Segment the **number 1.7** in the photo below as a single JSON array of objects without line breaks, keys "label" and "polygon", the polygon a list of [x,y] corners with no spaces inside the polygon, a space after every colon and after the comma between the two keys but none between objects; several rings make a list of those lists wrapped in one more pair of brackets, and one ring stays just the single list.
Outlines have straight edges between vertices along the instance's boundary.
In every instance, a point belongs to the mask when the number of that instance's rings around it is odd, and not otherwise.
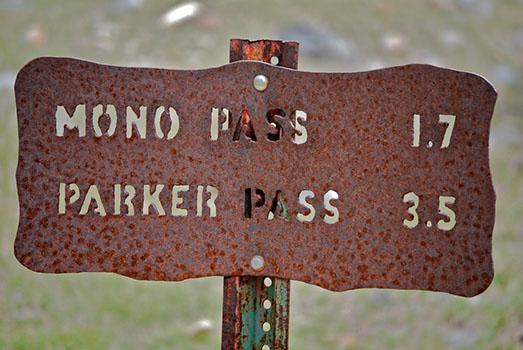
[{"label": "number 1.7", "polygon": [[[456,115],[449,115],[439,114],[439,124],[445,123],[447,124],[447,128],[444,135],[442,143],[440,148],[445,148],[449,147],[452,134],[456,118]],[[420,114],[413,114],[413,140],[412,147],[419,147],[420,141]],[[429,141],[429,146],[430,148],[433,142]]]}]

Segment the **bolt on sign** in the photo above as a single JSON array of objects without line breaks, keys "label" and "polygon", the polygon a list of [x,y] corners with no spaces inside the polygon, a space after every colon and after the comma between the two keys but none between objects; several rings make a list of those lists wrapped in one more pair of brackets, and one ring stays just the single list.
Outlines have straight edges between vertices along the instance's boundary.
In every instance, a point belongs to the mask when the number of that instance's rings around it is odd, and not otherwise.
[{"label": "bolt on sign", "polygon": [[112,272],[138,279],[175,281],[206,276],[269,276],[306,282],[334,291],[373,287],[440,291],[471,297],[485,290],[493,278],[491,250],[495,200],[488,159],[489,127],[497,94],[493,87],[479,75],[425,65],[409,65],[357,73],[319,73],[298,71],[256,61],[241,61],[210,69],[184,70],[116,67],[69,58],[44,57],[31,61],[19,72],[15,86],[19,133],[18,192],[20,200],[20,220],[15,245],[16,259],[33,271],[55,273],[94,271]]}]

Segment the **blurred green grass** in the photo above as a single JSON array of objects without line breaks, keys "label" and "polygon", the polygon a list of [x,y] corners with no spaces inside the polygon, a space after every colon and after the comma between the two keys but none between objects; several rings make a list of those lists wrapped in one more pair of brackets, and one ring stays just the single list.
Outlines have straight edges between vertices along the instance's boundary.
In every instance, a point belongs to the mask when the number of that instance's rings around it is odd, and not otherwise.
[{"label": "blurred green grass", "polygon": [[207,278],[176,283],[143,282],[109,274],[46,275],[33,273],[22,267],[13,256],[13,245],[18,219],[15,173],[17,150],[16,120],[13,89],[14,74],[28,61],[39,56],[71,56],[109,64],[179,68],[200,68],[228,63],[228,39],[233,38],[279,38],[287,28],[306,25],[315,28],[326,28],[355,46],[353,55],[343,60],[306,54],[303,42],[299,69],[323,71],[353,71],[414,62],[436,63],[451,68],[476,72],[495,82],[499,95],[492,126],[491,149],[491,166],[497,194],[497,211],[494,238],[494,258],[496,273],[493,284],[485,293],[470,300],[445,294],[415,291],[365,290],[335,293],[297,282],[291,285],[290,349],[523,349],[523,86],[523,48],[513,39],[519,28],[523,31],[523,3],[517,0],[497,1],[432,0],[415,2],[401,1],[304,1],[292,3],[284,1],[203,1],[201,13],[188,21],[167,27],[161,24],[162,15],[178,3],[164,0],[64,1],[0,1],[0,218],[0,349],[217,349],[220,345],[222,278]]}]

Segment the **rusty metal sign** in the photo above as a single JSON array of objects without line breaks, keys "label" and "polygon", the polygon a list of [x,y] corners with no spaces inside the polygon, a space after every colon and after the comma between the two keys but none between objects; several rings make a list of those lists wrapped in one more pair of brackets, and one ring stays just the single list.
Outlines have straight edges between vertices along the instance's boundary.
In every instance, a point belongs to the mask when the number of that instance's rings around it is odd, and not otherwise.
[{"label": "rusty metal sign", "polygon": [[465,296],[477,295],[489,286],[493,275],[491,248],[495,201],[487,154],[490,122],[497,94],[489,83],[477,75],[424,65],[412,65],[359,73],[316,73],[297,71],[259,62],[242,61],[201,71],[113,67],[67,58],[40,58],[29,63],[20,71],[15,86],[19,131],[19,160],[16,177],[20,202],[20,219],[14,254],[24,266],[36,271],[57,273],[89,271],[113,272],[138,279],[172,281],[205,276],[232,275],[269,276],[302,281],[336,291],[367,287],[434,290]]}]

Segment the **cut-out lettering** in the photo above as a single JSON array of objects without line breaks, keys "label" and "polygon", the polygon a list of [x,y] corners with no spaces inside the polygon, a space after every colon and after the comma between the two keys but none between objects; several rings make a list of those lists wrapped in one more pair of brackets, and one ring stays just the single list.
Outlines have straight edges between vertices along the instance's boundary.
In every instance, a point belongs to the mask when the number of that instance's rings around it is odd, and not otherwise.
[{"label": "cut-out lettering", "polygon": [[189,186],[187,185],[174,185],[172,189],[172,204],[171,215],[174,216],[187,216],[188,212],[187,209],[180,208],[177,206],[183,204],[183,198],[179,197],[179,192],[185,192],[189,190]]},{"label": "cut-out lettering", "polygon": [[265,203],[265,192],[260,189],[256,188],[255,191],[255,193],[258,198],[256,202],[255,203],[255,207],[262,207]]},{"label": "cut-out lettering", "polygon": [[[218,189],[212,186],[207,186],[206,191],[210,194],[210,198],[208,199],[206,203],[210,211],[210,217],[216,217],[216,210],[215,201],[218,195]],[[200,185],[197,188],[197,205],[196,216],[201,217],[203,214],[203,194],[204,186]]]},{"label": "cut-out lettering", "polygon": [[72,182],[69,186],[69,189],[73,191],[74,193],[70,198],[69,203],[71,204],[75,202],[79,199],[80,195],[80,190],[77,184],[73,183]]},{"label": "cut-out lettering", "polygon": [[338,193],[332,190],[329,190],[324,196],[324,207],[327,212],[324,217],[324,221],[328,224],[333,224],[339,221],[339,212],[337,208],[331,204],[332,199],[333,200],[337,200],[339,198]]},{"label": "cut-out lettering", "polygon": [[200,185],[198,186],[197,187],[197,205],[196,216],[202,216],[203,206],[203,191],[204,187]]},{"label": "cut-out lettering", "polygon": [[455,203],[456,198],[451,196],[439,196],[439,200],[438,211],[440,215],[443,215],[449,218],[449,220],[445,221],[442,219],[437,222],[437,228],[441,230],[449,231],[453,229],[456,224],[456,215],[454,211],[445,205],[449,204],[451,205]]},{"label": "cut-out lettering", "polygon": [[307,202],[307,198],[314,198],[315,196],[313,192],[313,191],[308,190],[304,190],[300,192],[299,197],[299,204],[309,210],[309,212],[306,216],[302,213],[298,213],[297,216],[298,221],[303,222],[309,222],[313,220],[315,215],[315,209],[311,204]]},{"label": "cut-out lettering", "polygon": [[251,195],[252,189],[250,188],[246,188],[244,191],[244,217],[249,218],[253,217],[252,216],[252,204]]},{"label": "cut-out lettering", "polygon": [[150,190],[151,186],[145,183],[143,193],[143,215],[149,215],[149,207],[152,205],[158,213],[159,216],[164,216],[165,212],[160,201],[159,196],[164,187],[164,184],[157,184],[154,192],[151,195]]},{"label": "cut-out lettering", "polygon": [[79,214],[81,215],[85,215],[88,211],[92,200],[95,200],[97,207],[93,210],[101,216],[106,216],[106,212],[96,185],[91,185],[88,190],[86,194],[85,198],[80,210]]},{"label": "cut-out lettering", "polygon": [[[171,122],[171,126],[169,131],[167,135],[167,140],[174,138],[177,134],[179,130],[179,119],[178,115],[176,111],[173,107],[169,107],[169,115]],[[156,109],[154,122],[156,135],[160,139],[164,138],[164,134],[161,128],[160,122],[163,115],[165,111],[165,107],[161,106]]]},{"label": "cut-out lettering", "polygon": [[[251,188],[246,188],[245,191],[244,213],[245,218],[251,218],[252,216],[252,200],[251,196],[252,190]],[[258,207],[262,207],[265,203],[265,192],[260,189],[255,189],[255,194],[258,198],[253,206]]]},{"label": "cut-out lettering", "polygon": [[420,115],[418,114],[414,114],[413,117],[413,138],[412,147],[419,147],[420,141]]},{"label": "cut-out lettering", "polygon": [[227,108],[222,108],[221,115],[220,114],[220,108],[212,108],[211,113],[211,120],[210,139],[214,141],[218,139],[219,130],[220,122],[220,116],[224,116],[224,120],[221,124],[221,130],[228,130],[231,124],[230,112]]},{"label": "cut-out lettering", "polygon": [[135,197],[136,191],[134,187],[130,185],[126,185],[124,188],[125,192],[127,193],[127,197],[125,198],[124,203],[127,207],[127,216],[131,216],[135,215],[134,204],[133,206],[132,199]]},{"label": "cut-out lettering", "polygon": [[114,215],[120,215],[121,211],[121,184],[115,184],[114,187]]},{"label": "cut-out lettering", "polygon": [[60,183],[59,188],[59,201],[58,212],[59,214],[63,214],[65,213],[66,201],[65,199],[66,193],[65,194],[66,188],[66,184],[64,183]]},{"label": "cut-out lettering", "polygon": [[271,127],[276,129],[276,131],[272,133],[267,133],[267,140],[275,142],[279,140],[283,137],[283,128],[285,113],[282,109],[272,109],[266,114],[267,121]]},{"label": "cut-out lettering", "polygon": [[410,220],[406,220],[408,219],[403,220],[403,224],[407,227],[411,229],[417,226],[419,222],[419,218],[417,213],[416,210],[418,208],[419,204],[419,198],[414,192],[410,192],[406,194],[405,194],[403,198],[403,202],[406,203],[410,203],[414,204],[412,206],[408,208],[408,212],[412,215],[412,219]]},{"label": "cut-out lettering", "polygon": [[[440,147],[441,149],[449,147],[455,123],[456,119],[456,115],[451,115],[439,114],[439,124],[448,124]],[[420,114],[413,114],[413,140],[412,147],[419,147],[420,143],[420,131],[421,127],[420,122]],[[427,148],[431,148],[433,145],[433,141],[429,140],[427,143]]]},{"label": "cut-out lettering", "polygon": [[288,220],[289,220],[289,215],[286,202],[282,192],[281,190],[277,190],[274,198],[271,204],[271,206],[268,215],[268,220],[272,220],[273,218],[277,216],[283,219]]},{"label": "cut-out lettering", "polygon": [[[104,115],[103,109],[103,105],[100,104],[93,108],[92,119],[93,128],[95,133],[95,137],[101,137],[103,133],[100,128],[99,121],[100,117]],[[105,115],[110,118],[110,124],[107,133],[108,136],[112,136],[116,130],[117,118],[116,110],[114,105],[108,104],[106,107]]]},{"label": "cut-out lettering", "polygon": [[258,141],[257,140],[253,124],[250,116],[247,110],[243,110],[239,119],[238,120],[233,136],[233,141],[239,141],[243,130],[246,138],[254,142]]},{"label": "cut-out lettering", "polygon": [[147,107],[143,106],[139,106],[139,111],[140,117],[136,114],[132,107],[127,106],[126,113],[126,119],[127,123],[126,136],[127,138],[131,138],[133,133],[133,125],[135,125],[138,131],[139,136],[143,139],[146,138],[146,129],[147,111]]},{"label": "cut-out lettering", "polygon": [[76,106],[76,107],[72,117],[68,114],[64,106],[58,106],[55,114],[56,130],[57,136],[63,137],[64,132],[64,127],[67,126],[71,130],[78,127],[79,136],[83,138],[86,134],[86,107],[83,103]]},{"label": "cut-out lettering", "polygon": [[216,201],[218,195],[218,191],[217,188],[209,185],[206,188],[207,192],[210,194],[210,198],[208,199],[206,203],[209,209],[209,216],[212,217],[216,217],[216,210],[215,199]]},{"label": "cut-out lettering", "polygon": [[445,148],[449,147],[451,138],[455,123],[456,117],[455,115],[446,115],[440,114],[439,117],[439,123],[447,123],[448,125],[444,135],[444,137],[440,148]]},{"label": "cut-out lettering", "polygon": [[[61,214],[65,214],[66,210],[66,189],[67,185],[64,183],[60,183],[59,188],[59,200],[58,213]],[[79,187],[74,183],[69,184],[69,190],[74,192],[72,196],[69,199],[69,203],[71,204],[75,202],[79,199],[80,193]]]},{"label": "cut-out lettering", "polygon": [[293,114],[294,118],[295,126],[294,124],[295,134],[293,140],[294,144],[303,144],[307,141],[308,135],[307,130],[304,124],[300,123],[301,122],[305,122],[307,119],[307,115],[304,111],[298,110],[296,110]]},{"label": "cut-out lettering", "polygon": [[[446,221],[442,219],[438,220],[436,227],[441,230],[448,231],[452,230],[456,224],[456,215],[454,211],[446,205],[450,205],[455,204],[456,198],[451,196],[439,196],[438,213],[445,216],[450,220]],[[408,203],[413,203],[413,205],[408,208],[408,212],[414,217],[410,220],[403,220],[403,224],[407,227],[411,229],[416,227],[419,223],[419,219],[418,215],[416,211],[419,205],[419,198],[414,192],[410,192],[404,195],[403,202]],[[433,225],[431,220],[426,221],[426,227],[430,229]]]}]

